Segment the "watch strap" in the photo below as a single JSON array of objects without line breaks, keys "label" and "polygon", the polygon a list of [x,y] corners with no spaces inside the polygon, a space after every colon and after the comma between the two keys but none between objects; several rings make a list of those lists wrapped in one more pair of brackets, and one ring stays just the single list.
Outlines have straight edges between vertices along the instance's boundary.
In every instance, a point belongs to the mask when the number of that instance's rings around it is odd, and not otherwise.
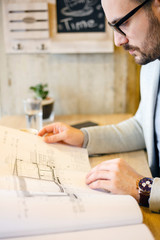
[{"label": "watch strap", "polygon": [[140,192],[139,191],[140,196],[139,203],[140,206],[149,207],[149,202],[150,194],[146,195],[144,193]]},{"label": "watch strap", "polygon": [[149,200],[150,196],[151,188],[153,181],[153,179],[152,178],[144,177],[137,180],[137,187],[139,190],[139,196],[140,196],[139,200],[139,204],[140,206],[149,207]]}]

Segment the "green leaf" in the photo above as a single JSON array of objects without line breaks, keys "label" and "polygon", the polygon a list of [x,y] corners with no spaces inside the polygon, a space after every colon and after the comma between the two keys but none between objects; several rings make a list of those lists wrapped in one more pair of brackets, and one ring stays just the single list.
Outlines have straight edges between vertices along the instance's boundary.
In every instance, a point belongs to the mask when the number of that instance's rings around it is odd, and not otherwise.
[{"label": "green leaf", "polygon": [[47,98],[47,97],[49,93],[49,91],[44,89],[48,87],[48,84],[38,84],[34,86],[31,86],[29,89],[34,91],[37,97],[39,97],[43,99]]}]

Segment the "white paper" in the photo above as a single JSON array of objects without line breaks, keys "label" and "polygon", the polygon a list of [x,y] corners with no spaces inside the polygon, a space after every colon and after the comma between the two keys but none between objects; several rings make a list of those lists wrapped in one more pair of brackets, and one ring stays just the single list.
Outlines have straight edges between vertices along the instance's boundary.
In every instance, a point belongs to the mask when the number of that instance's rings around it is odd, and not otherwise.
[{"label": "white paper", "polygon": [[[85,174],[90,170],[90,166],[88,157],[87,150],[82,148],[72,147],[62,144],[46,144],[41,137],[36,136],[17,130],[0,126],[0,144],[1,148],[0,155],[1,162],[0,175],[15,175],[23,177],[28,177],[37,179],[42,180],[54,181],[57,183],[61,183],[61,177],[64,185],[70,182],[74,182],[76,186],[75,180],[80,181],[75,179],[71,178],[76,176],[76,171],[79,175],[83,174],[83,179],[85,178]],[[69,174],[65,174],[68,170]],[[58,174],[60,171],[60,177]]]},{"label": "white paper", "polygon": [[31,235],[78,231],[79,230],[83,230],[99,228],[137,224],[142,223],[142,216],[141,211],[136,202],[131,196],[118,196],[107,194],[91,194],[91,195],[83,193],[79,194],[71,193],[66,196],[57,196],[45,197],[37,196],[31,197],[17,196],[10,192],[6,193],[5,195],[3,191],[0,194],[0,210],[1,214],[0,219],[0,236],[3,240],[4,237],[13,237]]},{"label": "white paper", "polygon": [[[20,239],[22,240],[84,240],[82,239],[95,240],[99,239],[102,240],[143,240],[141,239],[148,240],[154,240],[154,239],[151,233],[147,227],[143,224],[138,224],[140,225],[125,226],[112,228],[98,229],[85,231],[81,231],[66,233],[55,234],[47,235],[25,237],[21,237]],[[19,240],[19,239],[20,238],[13,238],[12,240]]]}]

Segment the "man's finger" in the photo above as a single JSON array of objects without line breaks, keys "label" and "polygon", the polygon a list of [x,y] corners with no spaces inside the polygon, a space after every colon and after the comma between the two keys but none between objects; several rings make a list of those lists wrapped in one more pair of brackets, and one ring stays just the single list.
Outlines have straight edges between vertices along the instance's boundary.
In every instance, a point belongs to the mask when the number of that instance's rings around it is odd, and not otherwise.
[{"label": "man's finger", "polygon": [[107,160],[99,164],[90,170],[91,171],[87,174],[87,178],[88,177],[95,172],[100,171],[117,171],[119,167],[119,162],[122,161],[120,158],[116,158],[116,159]]},{"label": "man's finger", "polygon": [[94,182],[92,182],[92,183],[88,185],[91,189],[94,189],[97,190],[95,189],[99,190],[97,189],[109,191],[111,192],[112,191],[111,187],[110,180],[98,180]]},{"label": "man's finger", "polygon": [[111,179],[113,174],[111,173],[113,172],[105,171],[98,171],[94,173],[93,173],[87,177],[86,178],[86,184],[90,184],[95,181],[100,180],[107,180]]},{"label": "man's finger", "polygon": [[47,133],[53,132],[57,132],[56,131],[58,124],[51,124],[49,125],[48,125],[41,129],[38,134],[39,136],[43,136]]},{"label": "man's finger", "polygon": [[61,132],[61,133],[54,135],[54,134],[47,136],[44,137],[44,141],[47,143],[54,143],[59,142],[64,140],[64,132]]}]

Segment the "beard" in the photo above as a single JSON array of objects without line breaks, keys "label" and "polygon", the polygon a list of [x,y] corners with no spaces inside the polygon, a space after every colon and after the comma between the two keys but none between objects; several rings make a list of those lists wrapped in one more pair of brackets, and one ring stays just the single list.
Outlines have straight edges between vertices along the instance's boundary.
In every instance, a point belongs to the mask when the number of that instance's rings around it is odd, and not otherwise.
[{"label": "beard", "polygon": [[132,50],[137,51],[138,55],[134,54],[133,55],[135,59],[135,62],[141,65],[144,65],[157,59],[159,59],[160,61],[160,23],[157,17],[156,17],[152,11],[150,15],[148,15],[149,23],[149,27],[147,32],[146,37],[142,45],[142,46],[141,50],[139,47],[129,45],[128,43],[123,46],[124,49],[127,50]]}]

